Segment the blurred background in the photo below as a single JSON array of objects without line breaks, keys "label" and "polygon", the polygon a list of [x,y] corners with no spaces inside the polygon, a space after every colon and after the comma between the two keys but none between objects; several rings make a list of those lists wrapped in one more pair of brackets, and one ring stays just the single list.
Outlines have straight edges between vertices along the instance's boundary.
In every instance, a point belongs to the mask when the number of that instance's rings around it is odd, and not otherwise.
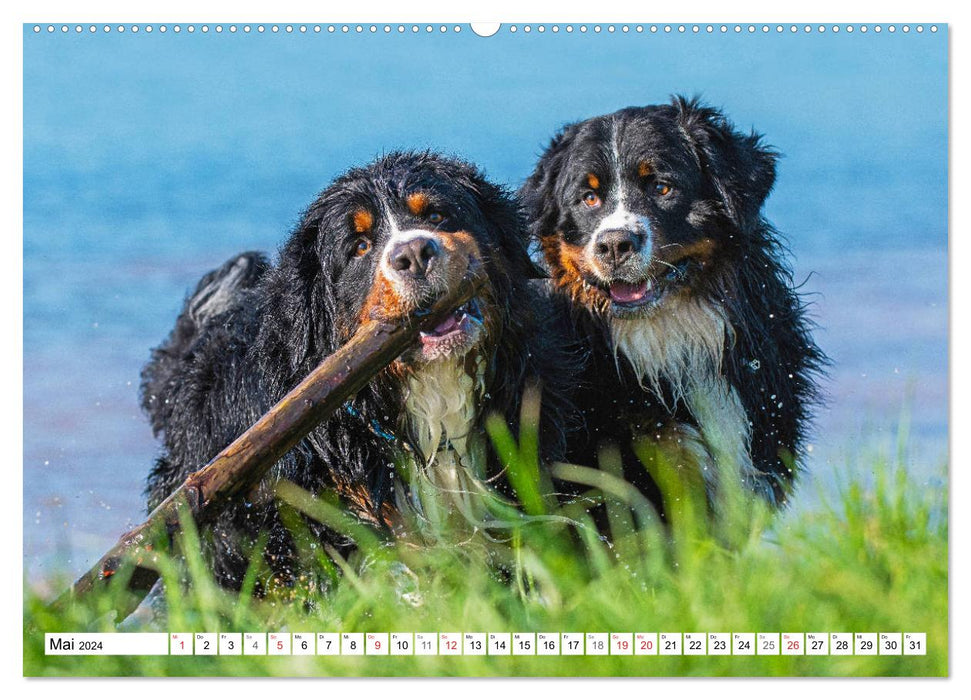
[{"label": "blurred background", "polygon": [[600,32],[502,31],[488,39],[463,31],[370,32],[242,33],[161,32],[74,34],[24,31],[24,563],[26,580],[34,584],[54,572],[79,574],[144,514],[143,484],[158,447],[138,406],[139,371],[154,347],[169,333],[184,296],[201,275],[241,249],[276,250],[305,206],[341,171],[395,148],[431,148],[474,160],[494,180],[517,188],[560,125],[621,108],[666,101],[670,94],[700,95],[744,129],[754,128],[784,155],[765,213],[789,241],[795,277],[819,326],[815,339],[834,362],[812,435],[809,468],[787,517],[825,506],[842,473],[861,455],[895,448],[901,418],[909,426],[905,464],[920,483],[940,482],[948,444],[947,34],[855,33],[674,33]]}]

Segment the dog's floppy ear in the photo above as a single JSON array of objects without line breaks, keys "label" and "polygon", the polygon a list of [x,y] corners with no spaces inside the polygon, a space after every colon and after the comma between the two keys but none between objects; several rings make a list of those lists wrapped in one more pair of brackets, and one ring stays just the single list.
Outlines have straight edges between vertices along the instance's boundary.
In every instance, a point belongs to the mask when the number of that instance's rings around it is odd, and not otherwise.
[{"label": "dog's floppy ear", "polygon": [[546,278],[546,273],[531,258],[528,251],[526,223],[518,199],[507,190],[482,179],[476,188],[480,208],[492,228],[495,235],[510,266],[510,273],[516,277],[527,279]]},{"label": "dog's floppy ear", "polygon": [[277,331],[291,338],[292,355],[290,361],[295,369],[317,354],[335,352],[341,341],[333,322],[335,302],[327,263],[319,248],[323,221],[322,196],[304,212],[298,225],[280,251],[278,270],[273,279],[274,294],[278,300],[279,315],[274,316],[286,325]]},{"label": "dog's floppy ear", "polygon": [[533,172],[521,188],[520,193],[529,223],[531,236],[536,240],[554,233],[560,224],[561,215],[557,185],[566,158],[566,154],[576,135],[578,125],[574,124],[562,129],[552,140],[541,156]]},{"label": "dog's floppy ear", "polygon": [[777,152],[762,144],[760,135],[755,133],[745,134],[737,130],[718,110],[702,105],[697,97],[689,100],[679,96],[672,100],[680,127],[692,143],[703,170],[711,180],[722,200],[727,214],[740,230],[747,230],[758,223],[761,208],[775,181]]}]

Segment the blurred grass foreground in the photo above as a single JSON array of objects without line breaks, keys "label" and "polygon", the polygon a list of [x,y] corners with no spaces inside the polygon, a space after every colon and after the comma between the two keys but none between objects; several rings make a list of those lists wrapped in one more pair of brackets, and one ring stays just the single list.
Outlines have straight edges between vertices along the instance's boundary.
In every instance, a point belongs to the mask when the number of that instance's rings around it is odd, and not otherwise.
[{"label": "blurred grass foreground", "polygon": [[[158,556],[165,593],[119,626],[112,612],[124,592],[124,570],[115,576],[109,589],[82,604],[57,612],[25,581],[24,674],[31,676],[771,676],[943,676],[948,674],[948,530],[946,464],[936,485],[916,484],[905,471],[906,431],[902,428],[896,454],[855,458],[832,497],[810,512],[771,514],[741,494],[721,490],[711,511],[698,480],[637,448],[665,495],[668,523],[664,526],[645,499],[621,477],[618,457],[605,450],[598,469],[558,464],[553,476],[584,485],[585,492],[570,504],[547,497],[552,485],[536,460],[536,431],[526,417],[518,444],[502,421],[492,420],[488,428],[522,508],[486,495],[482,529],[447,517],[415,523],[422,541],[390,540],[341,511],[335,502],[315,498],[286,482],[278,485],[278,498],[300,544],[304,564],[317,574],[291,588],[273,590],[262,599],[250,595],[256,581],[270,575],[257,555],[239,594],[217,587],[200,555],[200,534],[188,521],[174,544],[177,552]],[[144,657],[44,656],[44,632],[119,631],[228,632],[926,632],[926,656],[164,656]],[[300,536],[302,517],[314,518],[352,538],[358,547],[347,557]],[[588,510],[592,504],[604,514],[599,532]]]}]

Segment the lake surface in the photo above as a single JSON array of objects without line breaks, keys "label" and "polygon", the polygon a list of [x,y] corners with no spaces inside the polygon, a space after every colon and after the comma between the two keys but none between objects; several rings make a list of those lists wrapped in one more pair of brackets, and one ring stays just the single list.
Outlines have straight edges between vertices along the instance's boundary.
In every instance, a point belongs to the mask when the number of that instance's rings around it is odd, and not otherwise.
[{"label": "lake surface", "polygon": [[554,131],[564,123],[627,106],[665,101],[671,93],[700,94],[745,129],[752,125],[785,155],[765,213],[789,240],[795,277],[812,303],[818,342],[835,363],[824,387],[829,402],[817,417],[809,474],[796,500],[796,512],[825,502],[841,472],[873,449],[891,449],[902,414],[910,422],[907,466],[921,484],[938,480],[947,457],[948,417],[947,33],[784,35],[508,34],[479,39],[466,28],[458,35],[173,34],[37,35],[24,28],[24,564],[28,577],[84,570],[144,513],[141,490],[158,447],[136,403],[140,367],[171,328],[185,293],[201,275],[241,249],[276,250],[303,208],[337,173],[396,148],[431,148],[464,156],[482,166],[493,179],[517,187]]}]

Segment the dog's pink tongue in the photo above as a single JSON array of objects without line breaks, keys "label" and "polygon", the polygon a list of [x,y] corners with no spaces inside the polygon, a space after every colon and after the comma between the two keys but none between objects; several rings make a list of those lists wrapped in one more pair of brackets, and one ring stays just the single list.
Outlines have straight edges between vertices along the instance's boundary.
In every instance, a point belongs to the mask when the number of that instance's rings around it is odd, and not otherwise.
[{"label": "dog's pink tongue", "polygon": [[454,313],[440,323],[434,328],[434,335],[444,335],[458,328],[459,322]]},{"label": "dog's pink tongue", "polygon": [[616,282],[611,284],[609,289],[612,300],[621,303],[629,303],[641,300],[645,295],[647,285],[645,281],[637,284],[632,284],[621,282]]}]

